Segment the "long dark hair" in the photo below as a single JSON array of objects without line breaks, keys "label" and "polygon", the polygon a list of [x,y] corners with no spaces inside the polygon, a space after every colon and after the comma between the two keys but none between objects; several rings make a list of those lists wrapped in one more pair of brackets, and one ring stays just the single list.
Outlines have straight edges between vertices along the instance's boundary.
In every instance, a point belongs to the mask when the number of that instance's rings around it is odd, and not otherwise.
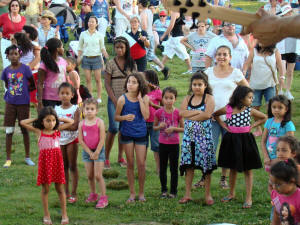
[{"label": "long dark hair", "polygon": [[59,70],[58,66],[56,62],[53,58],[53,55],[57,54],[57,49],[61,47],[62,46],[62,42],[59,39],[55,38],[50,38],[46,43],[45,47],[42,48],[41,53],[41,59],[44,63],[48,69],[58,74]]},{"label": "long dark hair", "polygon": [[[288,225],[295,225],[293,215],[292,217],[292,213],[289,205],[287,202],[285,202],[281,205],[280,212],[280,221],[283,222],[288,222]],[[288,216],[286,220],[282,214],[283,208],[286,207],[288,211]]]},{"label": "long dark hair", "polygon": [[246,86],[237,86],[234,91],[230,98],[229,103],[229,104],[232,108],[236,107],[236,108],[241,109],[245,106],[244,105],[242,102],[244,98],[249,94],[247,93],[253,93],[253,90],[250,88]]},{"label": "long dark hair", "polygon": [[37,120],[33,122],[33,125],[34,127],[39,129],[42,130],[45,128],[43,124],[43,120],[46,116],[51,115],[53,115],[55,117],[56,121],[55,127],[52,129],[55,130],[58,128],[59,124],[59,120],[55,110],[50,106],[48,106],[43,108],[42,109],[39,114]]},{"label": "long dark hair", "polygon": [[15,32],[14,37],[16,40],[17,44],[20,48],[22,50],[22,54],[20,55],[25,55],[29,52],[33,50],[34,47],[30,40],[26,35],[25,33],[16,33]]},{"label": "long dark hair", "polygon": [[124,70],[126,71],[128,67],[131,70],[129,71],[133,71],[135,67],[135,63],[130,54],[130,48],[129,43],[127,39],[121,36],[120,36],[118,37],[114,40],[114,48],[117,43],[121,43],[125,44],[126,48],[125,55],[124,54],[125,61]]},{"label": "long dark hair", "polygon": [[11,0],[8,6],[9,13],[11,13],[11,6],[13,2],[17,2],[19,6],[19,12],[17,13],[20,13],[21,9],[21,3],[17,0]]},{"label": "long dark hair", "polygon": [[278,179],[283,181],[287,183],[294,181],[297,186],[298,178],[298,170],[296,165],[293,159],[288,159],[284,161],[280,161],[276,163],[271,167],[271,172],[270,170],[271,175]]},{"label": "long dark hair", "polygon": [[153,85],[149,86],[149,87],[151,91],[157,89],[155,88],[159,87],[159,81],[157,73],[153,70],[145,70],[144,72],[146,80],[151,84]]},{"label": "long dark hair", "polygon": [[190,96],[192,93],[192,83],[194,80],[198,80],[199,79],[203,81],[205,83],[206,87],[204,93],[212,95],[212,89],[208,82],[208,77],[203,71],[199,71],[195,73],[191,76],[190,83],[188,93]]},{"label": "long dark hair", "polygon": [[138,92],[141,92],[142,97],[143,97],[147,94],[148,90],[148,88],[146,84],[145,80],[142,74],[138,73],[133,73],[131,74],[127,77],[125,82],[124,87],[125,92],[128,92],[127,87],[127,85],[129,78],[133,76],[134,77],[137,79],[139,85],[138,88]]},{"label": "long dark hair", "polygon": [[26,25],[23,27],[23,29],[28,35],[29,33],[29,37],[31,41],[32,41],[36,40],[38,36],[38,32],[37,31],[34,27]]},{"label": "long dark hair", "polygon": [[258,53],[263,54],[268,53],[266,54],[272,55],[274,52],[276,47],[275,45],[265,46],[260,46],[258,42],[255,47],[255,49],[256,49]]},{"label": "long dark hair", "polygon": [[272,103],[276,101],[277,101],[283,104],[287,109],[287,111],[284,116],[280,126],[283,127],[284,127],[287,122],[291,121],[291,111],[292,113],[291,105],[291,101],[286,97],[283,95],[276,95],[278,96],[274,96],[271,100],[270,98],[268,105],[268,111],[267,109],[268,114],[268,118],[271,118],[275,116],[272,113]]}]

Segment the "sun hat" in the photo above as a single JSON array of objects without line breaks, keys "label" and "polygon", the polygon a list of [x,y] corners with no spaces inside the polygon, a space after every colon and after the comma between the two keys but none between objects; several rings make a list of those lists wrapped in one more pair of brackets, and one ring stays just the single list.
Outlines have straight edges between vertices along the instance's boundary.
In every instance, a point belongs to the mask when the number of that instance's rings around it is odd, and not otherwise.
[{"label": "sun hat", "polygon": [[47,18],[51,20],[51,24],[57,24],[57,19],[55,17],[54,13],[48,10],[44,10],[42,13],[41,17],[43,18]]},{"label": "sun hat", "polygon": [[280,12],[279,16],[283,16],[291,11],[293,11],[293,10],[289,4],[282,6],[281,9],[281,14]]},{"label": "sun hat", "polygon": [[167,16],[166,12],[165,11],[161,11],[159,14],[159,16]]}]

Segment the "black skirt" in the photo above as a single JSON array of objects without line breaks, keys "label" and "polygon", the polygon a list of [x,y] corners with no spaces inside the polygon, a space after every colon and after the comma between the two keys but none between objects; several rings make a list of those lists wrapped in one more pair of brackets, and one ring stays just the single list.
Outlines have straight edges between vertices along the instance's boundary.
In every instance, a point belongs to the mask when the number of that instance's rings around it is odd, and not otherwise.
[{"label": "black skirt", "polygon": [[261,160],[256,142],[254,137],[252,133],[234,133],[226,132],[222,139],[222,142],[220,148],[218,160],[218,166],[224,168],[228,168],[236,170],[239,172],[241,172],[249,170],[262,168]]}]

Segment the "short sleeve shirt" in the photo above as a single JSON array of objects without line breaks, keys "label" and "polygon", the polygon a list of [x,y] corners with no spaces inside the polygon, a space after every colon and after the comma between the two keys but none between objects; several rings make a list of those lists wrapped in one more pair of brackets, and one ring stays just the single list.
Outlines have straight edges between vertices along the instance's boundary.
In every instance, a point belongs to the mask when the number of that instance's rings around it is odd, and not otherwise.
[{"label": "short sleeve shirt", "polygon": [[31,77],[32,77],[32,73],[29,67],[24,64],[20,64],[22,65],[18,68],[12,70],[10,66],[5,68],[2,73],[1,79],[7,84],[7,91],[5,92],[4,99],[7,103],[18,105],[27,104],[29,104],[30,100],[28,82]]},{"label": "short sleeve shirt", "polygon": [[[152,91],[147,94],[149,98],[150,101],[157,105],[161,102],[162,98],[162,91],[160,89],[156,89]],[[150,114],[148,120],[145,122],[154,122],[154,115],[156,111],[156,110],[153,106],[149,105],[149,110]]]},{"label": "short sleeve shirt", "polygon": [[83,56],[100,56],[101,54],[101,50],[104,49],[105,49],[104,41],[104,37],[100,32],[96,31],[95,32],[91,34],[87,29],[86,31],[82,32],[80,36],[79,41],[78,50],[82,51],[83,52]]},{"label": "short sleeve shirt", "polygon": [[268,154],[271,160],[277,158],[276,153],[277,145],[277,141],[279,137],[283,136],[288,132],[292,132],[296,131],[295,127],[292,121],[287,122],[284,126],[285,127],[281,127],[281,124],[277,122],[274,121],[274,118],[269,118],[266,122],[264,126],[268,131],[267,141],[266,144],[266,148],[268,152]]}]

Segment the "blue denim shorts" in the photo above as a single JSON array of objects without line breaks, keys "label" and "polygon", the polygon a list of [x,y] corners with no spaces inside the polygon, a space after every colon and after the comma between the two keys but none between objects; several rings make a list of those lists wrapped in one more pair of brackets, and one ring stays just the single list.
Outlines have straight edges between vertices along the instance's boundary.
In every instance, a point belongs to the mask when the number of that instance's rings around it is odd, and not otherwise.
[{"label": "blue denim shorts", "polygon": [[94,160],[90,159],[90,155],[84,150],[82,152],[82,156],[83,162],[104,162],[105,160],[105,153],[104,146],[101,150],[97,160]]},{"label": "blue denim shorts", "polygon": [[155,152],[159,152],[159,132],[160,134],[159,130],[155,131],[154,129],[153,131],[153,122],[146,122],[147,130],[146,144],[146,148],[148,148],[149,144],[149,139],[150,137],[151,149],[151,150]]},{"label": "blue denim shorts", "polygon": [[81,65],[83,69],[90,70],[97,70],[102,68],[103,67],[102,62],[102,58],[103,57],[99,56],[92,58],[88,58],[87,56],[83,56],[82,63],[82,65]]},{"label": "blue denim shorts", "polygon": [[119,124],[121,124],[117,121],[115,121],[114,116],[115,118],[115,113],[116,109],[114,104],[110,98],[108,96],[107,106],[107,110],[108,114],[109,124],[108,131],[113,134],[114,134],[118,133],[119,129]]},{"label": "blue denim shorts", "polygon": [[121,134],[121,141],[120,139],[121,144],[128,144],[133,143],[139,145],[146,145],[147,143],[147,136],[141,137],[135,137],[125,136]]},{"label": "blue denim shorts", "polygon": [[264,89],[260,90],[254,89],[254,99],[252,103],[252,106],[261,106],[262,101],[262,97],[263,95],[266,103],[271,99],[271,98],[275,96],[276,93],[275,88],[276,87],[271,87]]}]

